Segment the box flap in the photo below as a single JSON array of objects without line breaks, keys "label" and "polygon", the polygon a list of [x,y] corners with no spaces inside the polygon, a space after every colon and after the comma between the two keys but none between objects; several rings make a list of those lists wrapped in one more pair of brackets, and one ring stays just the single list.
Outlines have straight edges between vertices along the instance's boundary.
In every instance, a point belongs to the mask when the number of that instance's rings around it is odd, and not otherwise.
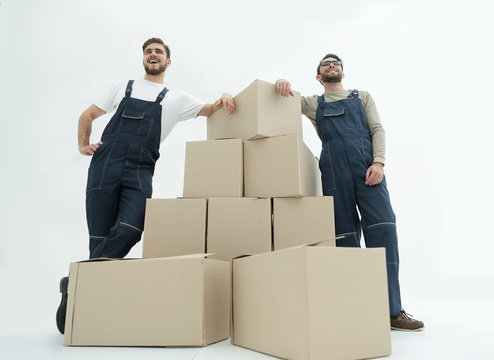
[{"label": "box flap", "polygon": [[243,254],[245,255],[241,255],[233,258],[232,261],[236,259],[238,259],[254,255],[255,254]]},{"label": "box flap", "polygon": [[[206,258],[209,256],[211,256],[215,254],[213,253],[196,253],[198,254],[193,254],[181,255],[169,257],[161,258],[162,259],[193,259]],[[149,259],[147,260],[151,260],[153,259]]]},{"label": "box flap", "polygon": [[306,245],[304,246],[331,246],[332,242],[331,240],[324,240],[316,242]]},{"label": "box flap", "polygon": [[295,249],[308,247],[323,246],[332,246],[332,244],[331,240],[322,240],[313,243],[300,245],[295,246],[287,248],[276,250],[274,252],[291,250]]},{"label": "box flap", "polygon": [[121,258],[114,258],[98,257],[100,258],[95,258],[78,261],[77,263],[93,262],[108,261],[125,260],[134,260],[130,258],[125,259]]}]

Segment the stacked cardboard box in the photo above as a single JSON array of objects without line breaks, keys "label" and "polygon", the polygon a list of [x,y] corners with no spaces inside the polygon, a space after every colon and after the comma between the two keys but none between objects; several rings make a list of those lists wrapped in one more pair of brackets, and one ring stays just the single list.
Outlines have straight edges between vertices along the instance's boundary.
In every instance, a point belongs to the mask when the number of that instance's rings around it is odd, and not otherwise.
[{"label": "stacked cardboard box", "polygon": [[143,258],[153,258],[183,255],[206,252],[205,244],[206,236],[207,208],[207,199],[198,198],[196,199],[147,199],[146,207],[145,226],[145,238],[143,242]]},{"label": "stacked cardboard box", "polygon": [[239,138],[243,140],[249,140],[282,135],[296,134],[302,137],[302,127],[300,113],[300,94],[296,92],[294,97],[286,98],[279,96],[272,84],[260,80],[256,80],[234,98],[236,107],[235,111],[232,115],[228,115],[222,108],[211,115],[207,121],[207,140]]},{"label": "stacked cardboard box", "polygon": [[135,259],[123,260],[103,259],[71,264],[70,270],[67,312],[64,340],[65,345],[88,346],[202,346],[225,339],[229,336],[231,300],[231,279],[229,262],[208,259],[201,255],[150,259]]},{"label": "stacked cardboard box", "polygon": [[390,333],[385,256],[384,249],[364,249],[328,247],[300,246],[268,253],[235,259],[233,263],[233,324],[232,343],[286,359],[359,359],[390,355]]},{"label": "stacked cardboard box", "polygon": [[186,145],[186,158],[184,178],[183,196],[188,198],[201,197],[209,198],[212,197],[243,197],[243,147],[241,139],[229,139],[220,141],[200,141],[188,142]]},{"label": "stacked cardboard box", "polygon": [[224,260],[230,260],[240,255],[262,253],[271,251],[272,245],[271,202],[269,199],[235,198],[209,198],[207,238],[207,252],[216,254],[215,257]]}]

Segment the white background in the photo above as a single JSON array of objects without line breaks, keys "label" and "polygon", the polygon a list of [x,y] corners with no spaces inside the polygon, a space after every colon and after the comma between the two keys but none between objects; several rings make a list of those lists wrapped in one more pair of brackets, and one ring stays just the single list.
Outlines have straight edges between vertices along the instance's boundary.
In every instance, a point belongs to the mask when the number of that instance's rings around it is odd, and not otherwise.
[{"label": "white background", "polygon": [[[224,91],[235,95],[256,79],[272,82],[281,77],[291,80],[293,88],[305,95],[320,94],[324,90],[315,79],[316,64],[324,54],[334,52],[344,59],[345,87],[369,90],[377,104],[387,136],[386,177],[397,217],[400,247],[402,296],[405,309],[425,321],[430,335],[435,328],[450,332],[447,339],[453,347],[463,343],[480,358],[494,353],[490,348],[493,291],[492,176],[492,86],[494,71],[492,10],[486,1],[367,0],[290,2],[253,0],[241,2],[221,0],[200,1],[0,0],[0,84],[1,156],[0,277],[2,286],[0,336],[56,333],[54,315],[59,300],[58,279],[67,274],[70,262],[88,258],[88,244],[84,205],[88,158],[77,153],[77,117],[114,82],[143,76],[141,44],[149,37],[161,37],[171,48],[172,64],[165,76],[166,87],[183,89],[200,99],[213,103]],[[185,141],[206,139],[206,118],[199,118],[179,124],[161,147],[161,158],[156,168],[154,197],[176,197],[182,195]],[[304,119],[304,140],[316,155],[320,150],[320,142],[308,119]],[[109,117],[96,120],[91,141],[96,142]],[[141,245],[137,245],[129,256],[140,257]],[[466,338],[453,331],[468,328]],[[451,350],[450,358],[464,353]],[[49,340],[61,345],[62,337]]]}]

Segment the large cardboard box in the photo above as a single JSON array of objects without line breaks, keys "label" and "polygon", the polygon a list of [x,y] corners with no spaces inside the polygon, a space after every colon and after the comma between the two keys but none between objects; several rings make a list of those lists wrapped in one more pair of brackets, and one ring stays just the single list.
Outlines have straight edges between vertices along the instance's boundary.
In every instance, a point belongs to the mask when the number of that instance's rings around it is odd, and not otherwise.
[{"label": "large cardboard box", "polygon": [[322,246],[301,246],[262,254],[233,259],[233,329],[232,342],[237,345],[283,358],[292,359],[361,359],[389,355],[391,351],[386,265],[384,248],[365,249]]},{"label": "large cardboard box", "polygon": [[183,197],[243,197],[243,145],[241,139],[231,139],[229,140],[197,141],[187,142],[186,147],[184,180]]},{"label": "large cardboard box", "polygon": [[143,258],[165,257],[198,253],[205,253],[207,213],[207,199],[147,199],[146,204],[146,211],[144,228],[143,251]]},{"label": "large cardboard box", "polygon": [[244,180],[246,197],[287,197],[318,196],[322,195],[321,175],[317,160],[302,140],[297,135],[286,135],[244,142]]},{"label": "large cardboard box", "polygon": [[334,214],[333,197],[329,196],[323,196],[319,197],[285,198],[273,198],[273,246],[274,250],[286,248],[323,241],[329,241],[331,246],[335,246],[335,235]]},{"label": "large cardboard box", "polygon": [[228,262],[204,258],[204,254],[171,258],[80,262],[71,264],[70,269],[67,312],[64,341],[64,345],[97,346],[202,346],[228,338],[230,327],[230,315],[231,285],[230,266]]},{"label": "large cardboard box", "polygon": [[238,138],[245,140],[274,136],[290,134],[298,134],[302,139],[301,106],[301,102],[300,93],[294,92],[295,96],[286,98],[281,96],[277,93],[275,85],[261,80],[256,80],[250,85],[234,97],[236,108],[235,112],[230,115],[222,108],[213,113],[207,120],[207,139]]},{"label": "large cardboard box", "polygon": [[245,254],[253,254],[272,251],[272,229],[271,206],[271,199],[233,198],[211,198],[208,202],[208,220],[207,243],[207,252],[216,254],[213,257],[225,260],[230,260],[235,257]]}]

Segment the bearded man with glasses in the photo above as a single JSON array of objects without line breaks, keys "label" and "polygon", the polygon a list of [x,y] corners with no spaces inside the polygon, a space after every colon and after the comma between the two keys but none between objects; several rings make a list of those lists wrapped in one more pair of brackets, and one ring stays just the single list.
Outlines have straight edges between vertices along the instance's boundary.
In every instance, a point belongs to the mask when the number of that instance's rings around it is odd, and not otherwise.
[{"label": "bearded man with glasses", "polygon": [[[344,77],[342,60],[336,54],[326,54],[317,66],[316,80],[322,84],[325,90],[323,95],[305,96],[301,97],[301,110],[312,122],[322,142],[322,149],[319,164],[322,176],[323,194],[334,198],[336,236],[341,238],[336,241],[337,246],[352,247],[360,247],[361,233],[363,232],[366,247],[384,247],[386,252],[391,328],[396,330],[415,331],[423,329],[424,323],[414,319],[402,309],[398,275],[399,269],[399,257],[395,215],[392,209],[383,169],[385,161],[385,134],[374,101],[368,92],[364,91],[345,89],[342,84]],[[290,82],[281,78],[276,83],[277,90],[281,96],[293,96]]]}]

